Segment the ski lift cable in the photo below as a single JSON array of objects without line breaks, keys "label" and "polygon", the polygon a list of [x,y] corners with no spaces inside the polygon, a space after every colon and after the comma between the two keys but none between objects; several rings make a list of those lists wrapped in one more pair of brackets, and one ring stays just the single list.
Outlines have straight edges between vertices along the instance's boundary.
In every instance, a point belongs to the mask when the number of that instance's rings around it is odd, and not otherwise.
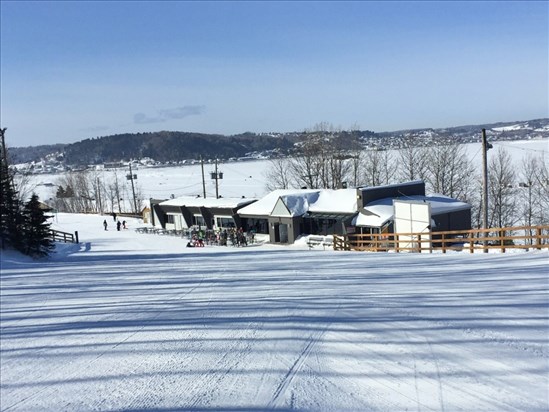
[{"label": "ski lift cable", "polygon": [[226,169],[228,169],[238,174],[247,178],[252,178],[250,179],[257,181],[261,181],[258,179],[253,177],[248,174],[243,173],[239,171],[234,168],[230,167],[227,167],[227,164],[223,164],[223,167]]},{"label": "ski lift cable", "polygon": [[516,149],[525,151],[529,151],[534,152],[541,153],[545,156],[549,154],[549,152],[545,150],[541,149],[524,148],[522,147],[513,146],[505,144],[496,141],[494,142],[489,142],[495,145],[497,145],[509,148],[514,150]]},{"label": "ski lift cable", "polygon": [[473,156],[471,159],[471,161],[474,161],[480,153],[482,150],[482,145],[478,150]]},{"label": "ski lift cable", "polygon": [[[171,188],[170,190],[175,190],[173,191],[179,190],[183,190],[197,186],[201,185],[201,183],[196,183],[191,185],[180,187]],[[168,189],[150,189],[147,191],[154,192],[164,192]]]}]

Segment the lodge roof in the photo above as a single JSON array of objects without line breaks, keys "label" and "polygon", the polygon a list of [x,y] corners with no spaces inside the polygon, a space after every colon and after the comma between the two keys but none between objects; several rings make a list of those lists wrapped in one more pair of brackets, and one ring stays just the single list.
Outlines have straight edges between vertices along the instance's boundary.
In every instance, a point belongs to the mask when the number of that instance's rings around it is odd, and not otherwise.
[{"label": "lodge roof", "polygon": [[435,194],[434,195],[424,196],[417,195],[394,198],[385,198],[374,201],[366,205],[356,217],[352,224],[359,226],[381,227],[393,218],[394,213],[393,202],[395,200],[425,202],[429,203],[431,207],[431,215],[434,216],[450,212],[470,209],[471,205],[443,195]]},{"label": "lodge roof", "polygon": [[164,201],[159,204],[162,206],[177,206],[215,208],[220,208],[235,209],[249,204],[256,201],[256,199],[248,198],[207,198],[188,196],[184,196]]}]

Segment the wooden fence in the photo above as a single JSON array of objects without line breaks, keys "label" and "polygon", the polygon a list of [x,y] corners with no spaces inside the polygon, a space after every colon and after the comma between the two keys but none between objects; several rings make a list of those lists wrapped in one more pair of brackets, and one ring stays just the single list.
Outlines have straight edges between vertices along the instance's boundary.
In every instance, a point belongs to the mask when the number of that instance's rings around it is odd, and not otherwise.
[{"label": "wooden fence", "polygon": [[79,243],[78,232],[76,231],[75,230],[74,234],[50,229],[50,235],[52,239],[53,240],[68,243],[66,242],[75,243]]},{"label": "wooden fence", "polygon": [[450,250],[462,251],[467,249],[471,254],[478,250],[487,251],[491,249],[500,249],[502,253],[509,249],[549,249],[549,224],[540,226],[525,226],[498,228],[435,232],[383,234],[351,234],[342,236],[334,235],[333,246],[335,250],[346,250],[384,252],[390,251],[401,252],[431,252],[439,249],[444,253]]}]

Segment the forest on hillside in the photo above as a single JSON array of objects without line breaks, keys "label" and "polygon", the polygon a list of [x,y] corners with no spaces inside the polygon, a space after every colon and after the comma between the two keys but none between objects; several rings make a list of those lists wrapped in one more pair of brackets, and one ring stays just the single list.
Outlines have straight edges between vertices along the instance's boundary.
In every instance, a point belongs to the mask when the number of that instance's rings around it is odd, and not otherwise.
[{"label": "forest on hillside", "polygon": [[317,124],[311,128],[298,132],[276,133],[256,133],[248,132],[232,136],[176,131],[164,131],[140,133],[129,133],[91,138],[68,144],[44,145],[33,147],[11,147],[10,152],[12,164],[38,162],[45,158],[54,159],[66,165],[81,167],[90,165],[150,158],[162,163],[204,158],[225,160],[250,156],[258,158],[270,158],[296,154],[309,140],[324,139],[331,140],[338,150],[354,151],[360,148],[391,149],[401,148],[409,143],[411,138],[417,146],[425,146],[434,143],[469,143],[479,141],[481,129],[485,128],[490,138],[494,140],[516,140],[549,137],[549,118],[535,120],[452,127],[435,129],[431,128],[416,129],[377,133],[369,130],[343,130],[325,122]]}]

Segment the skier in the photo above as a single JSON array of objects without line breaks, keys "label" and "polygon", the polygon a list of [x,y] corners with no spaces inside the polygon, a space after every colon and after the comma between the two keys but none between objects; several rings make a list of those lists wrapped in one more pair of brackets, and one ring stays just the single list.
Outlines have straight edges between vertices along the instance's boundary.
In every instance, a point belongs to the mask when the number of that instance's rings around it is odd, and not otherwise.
[{"label": "skier", "polygon": [[107,232],[107,229],[108,225],[106,220],[104,220],[103,224],[105,232],[106,230]]},{"label": "skier", "polygon": [[117,229],[119,232],[121,228],[121,224],[120,221],[117,221]]}]

